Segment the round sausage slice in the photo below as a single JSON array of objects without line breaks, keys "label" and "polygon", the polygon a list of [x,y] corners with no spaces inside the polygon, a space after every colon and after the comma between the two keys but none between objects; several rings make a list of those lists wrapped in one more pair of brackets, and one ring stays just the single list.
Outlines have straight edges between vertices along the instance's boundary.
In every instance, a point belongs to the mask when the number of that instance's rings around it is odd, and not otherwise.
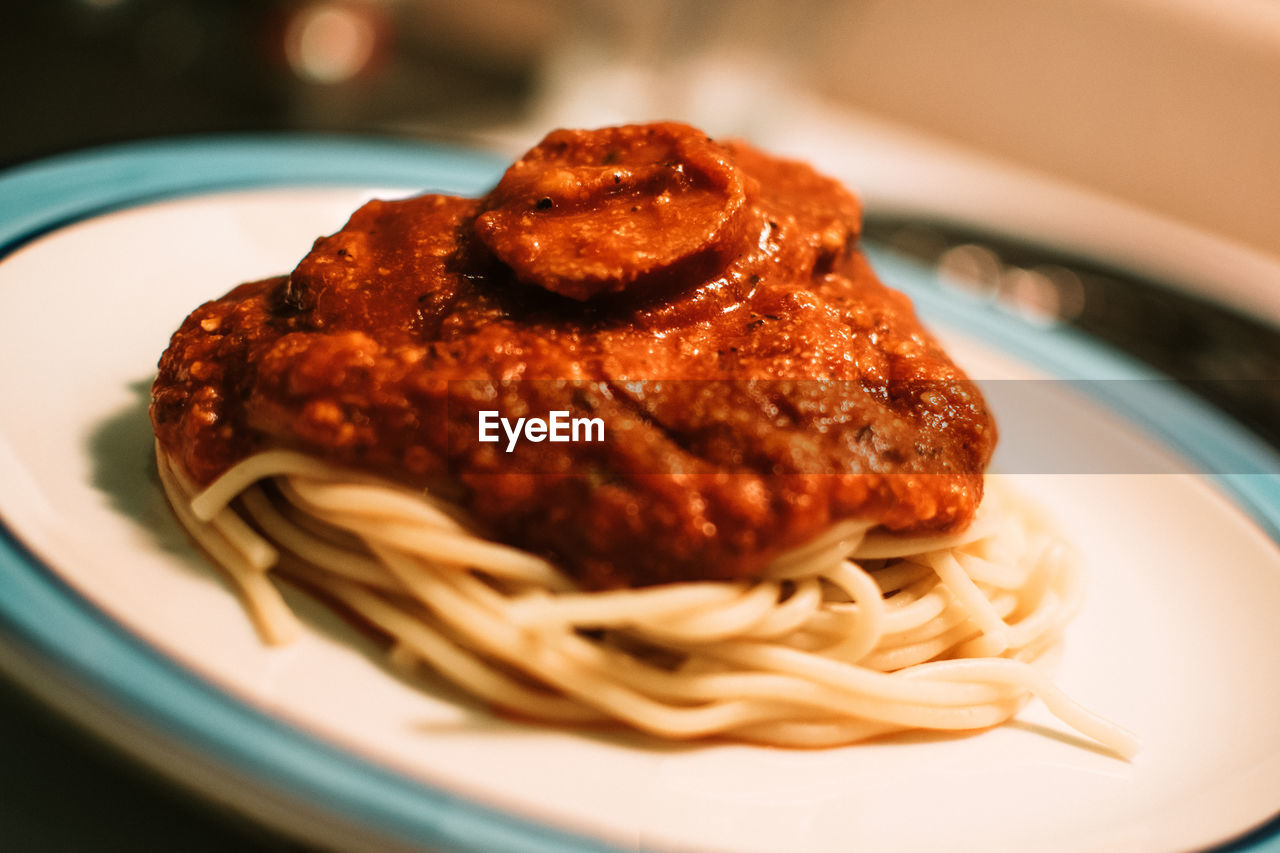
[{"label": "round sausage slice", "polygon": [[522,281],[580,301],[602,294],[675,285],[683,281],[704,281],[741,249],[747,231],[746,177],[733,164],[727,150],[694,128],[676,123],[613,127],[594,131],[556,130],[512,166],[484,202],[482,214],[474,222],[475,235]]}]

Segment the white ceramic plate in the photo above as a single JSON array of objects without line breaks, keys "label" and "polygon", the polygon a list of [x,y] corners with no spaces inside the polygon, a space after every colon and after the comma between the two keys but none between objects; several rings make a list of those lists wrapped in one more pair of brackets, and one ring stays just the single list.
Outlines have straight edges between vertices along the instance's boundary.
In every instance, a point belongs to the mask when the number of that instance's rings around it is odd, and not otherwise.
[{"label": "white ceramic plate", "polygon": [[[187,312],[237,283],[291,269],[317,235],[333,232],[372,190],[318,185],[340,179],[478,190],[496,173],[491,162],[426,151],[388,153],[375,144],[323,147],[245,146],[243,162],[208,166],[217,146],[116,153],[117,161],[145,166],[164,154],[171,178],[130,188],[116,167],[106,196],[64,187],[56,217],[34,225],[0,206],[12,251],[0,261],[0,426],[0,618],[8,667],[167,771],[288,830],[327,843],[523,850],[642,848],[713,850],[1170,850],[1219,844],[1265,824],[1280,808],[1280,549],[1276,545],[1279,491],[1273,460],[1244,436],[1158,382],[1142,388],[1149,400],[1113,400],[1063,384],[1041,406],[1020,408],[1002,430],[1044,436],[1080,455],[1120,453],[1111,473],[1018,475],[1021,486],[1049,507],[1087,555],[1091,584],[1087,607],[1069,631],[1056,681],[1082,703],[1140,733],[1144,749],[1131,764],[1093,749],[1033,704],[1011,725],[967,737],[915,736],[841,749],[794,751],[717,744],[661,745],[645,738],[551,729],[502,721],[439,685],[406,682],[383,665],[375,646],[302,595],[288,596],[307,622],[306,636],[288,649],[263,648],[226,584],[191,548],[171,518],[155,480],[146,403],[156,359]],[[1062,333],[1037,330],[928,288],[919,269],[878,254],[884,276],[912,292],[962,362],[982,378],[1142,376],[1141,372]],[[215,187],[273,182],[271,162],[303,187],[222,191]],[[1280,850],[1273,830],[1251,835],[1247,849]],[[999,457],[1006,471],[1030,470],[1015,454]],[[309,173],[296,166],[305,152],[324,154]],[[133,205],[156,193],[178,197]],[[1204,476],[1197,468],[1244,476]]]}]

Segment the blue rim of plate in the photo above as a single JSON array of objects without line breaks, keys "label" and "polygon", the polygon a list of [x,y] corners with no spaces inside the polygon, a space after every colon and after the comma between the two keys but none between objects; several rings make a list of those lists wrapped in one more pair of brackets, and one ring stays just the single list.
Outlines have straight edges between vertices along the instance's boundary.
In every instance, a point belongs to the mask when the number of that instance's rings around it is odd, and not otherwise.
[{"label": "blue rim of plate", "polygon": [[[22,544],[20,533],[0,523],[0,638],[86,691],[97,702],[194,751],[212,765],[343,822],[373,838],[456,851],[608,851],[620,848],[491,807],[393,772],[292,727],[236,699],[164,656],[94,607]],[[16,248],[54,230],[113,211],[160,200],[238,189],[301,186],[419,187],[470,195],[482,191],[500,176],[504,162],[492,154],[418,143],[348,137],[232,136],[150,141],[61,156],[0,173],[0,263]],[[968,333],[1050,375],[1132,379],[1160,377],[1149,369],[1072,330],[1039,328],[986,305],[934,286],[929,269],[873,245],[866,248],[882,278],[911,296],[925,321]],[[1277,454],[1230,419],[1164,382],[1122,383],[1085,383],[1094,399],[1206,471],[1277,471]],[[1220,474],[1209,476],[1275,541],[1280,544],[1280,475]],[[1228,842],[1219,850],[1280,853],[1280,815]]]}]

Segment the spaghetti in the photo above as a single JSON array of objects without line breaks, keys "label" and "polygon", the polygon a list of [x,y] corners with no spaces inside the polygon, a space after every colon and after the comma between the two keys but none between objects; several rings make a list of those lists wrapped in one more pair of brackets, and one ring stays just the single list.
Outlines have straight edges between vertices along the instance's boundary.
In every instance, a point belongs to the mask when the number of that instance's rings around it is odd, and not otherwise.
[{"label": "spaghetti", "polygon": [[624,590],[585,591],[547,559],[479,536],[456,506],[292,451],[263,451],[235,465],[200,491],[157,444],[160,478],[181,523],[236,584],[265,642],[286,644],[297,634],[297,621],[269,576],[284,574],[325,595],[388,638],[398,665],[424,665],[491,705],[549,723],[619,722],[653,735],[679,739],[713,737],[783,746],[830,747],[905,729],[975,730],[1008,721],[1034,695],[1065,723],[1125,758],[1138,749],[1134,735],[1080,707],[1054,686],[1037,663],[1057,642],[1082,601],[1082,575],[1075,555],[1034,507],[1011,496],[995,477],[975,522],[954,535],[909,538],[873,532],[871,523],[845,521],[808,544],[775,559],[760,579],[734,581],[690,581]]}]

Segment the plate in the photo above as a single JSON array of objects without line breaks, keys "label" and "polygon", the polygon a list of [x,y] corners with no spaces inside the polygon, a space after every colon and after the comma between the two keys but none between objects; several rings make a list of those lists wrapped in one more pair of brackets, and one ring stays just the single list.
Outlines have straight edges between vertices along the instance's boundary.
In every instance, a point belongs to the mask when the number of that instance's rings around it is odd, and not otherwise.
[{"label": "plate", "polygon": [[1047,466],[1036,442],[1007,442],[996,463],[1053,512],[1089,561],[1088,604],[1068,633],[1055,680],[1079,701],[1139,733],[1144,750],[1130,763],[1091,748],[1032,703],[1013,723],[975,736],[907,736],[838,750],[795,751],[722,744],[659,744],[638,736],[553,729],[504,721],[435,683],[407,681],[386,667],[374,645],[303,595],[288,594],[307,626],[302,641],[280,650],[262,647],[226,583],[192,549],[169,515],[154,476],[146,403],[157,357],[188,311],[237,283],[291,269],[318,235],[332,232],[366,198],[404,195],[408,186],[477,193],[499,175],[502,165],[483,155],[370,141],[278,139],[176,142],[116,149],[30,167],[0,180],[0,309],[0,481],[0,664],[59,707],[183,782],[302,838],[329,846],[524,851],[637,849],[733,851],[885,849],[1072,850],[1188,849],[1236,841],[1239,849],[1280,851],[1280,675],[1269,651],[1280,645],[1280,466],[1263,446],[1140,368],[1062,330],[1039,328],[935,287],[926,270],[869,246],[882,277],[908,292],[963,365],[998,389],[1036,389],[995,403],[1005,436],[1046,436],[1061,455]]}]

